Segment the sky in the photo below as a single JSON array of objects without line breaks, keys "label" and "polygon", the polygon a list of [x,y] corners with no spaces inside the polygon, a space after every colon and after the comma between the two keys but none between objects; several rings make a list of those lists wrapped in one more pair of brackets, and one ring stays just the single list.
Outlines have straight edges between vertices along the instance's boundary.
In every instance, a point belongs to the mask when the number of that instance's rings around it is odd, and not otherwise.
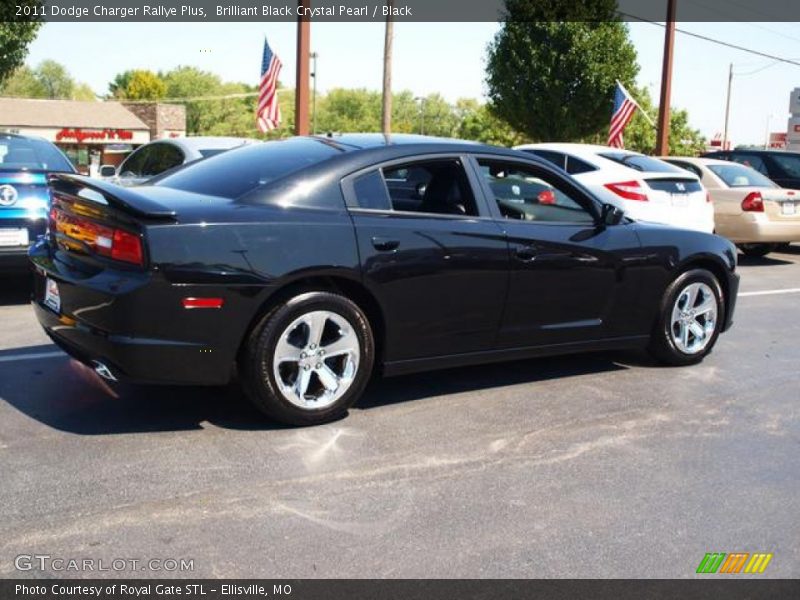
[{"label": "sky", "polygon": [[[107,93],[108,82],[120,71],[136,68],[167,70],[179,65],[190,65],[218,74],[223,80],[257,83],[264,35],[284,63],[281,80],[286,87],[295,87],[295,23],[45,23],[29,50],[28,64],[52,58],[65,65],[77,80],[88,83],[99,95]],[[768,124],[771,131],[786,131],[790,91],[800,85],[800,66],[781,63],[678,33],[676,37],[671,106],[688,109],[691,125],[710,138],[723,130],[729,64],[735,65],[731,102],[730,137],[735,143],[763,143]],[[393,90],[409,89],[419,96],[439,92],[450,102],[462,97],[485,99],[484,71],[486,47],[500,26],[496,23],[395,23]],[[323,92],[334,87],[381,89],[384,27],[382,23],[313,23],[310,47],[318,53],[318,91]],[[680,23],[678,28],[800,62],[800,23]],[[640,66],[638,84],[647,86],[656,101],[660,91],[664,28],[652,23],[630,23],[629,28]]]}]

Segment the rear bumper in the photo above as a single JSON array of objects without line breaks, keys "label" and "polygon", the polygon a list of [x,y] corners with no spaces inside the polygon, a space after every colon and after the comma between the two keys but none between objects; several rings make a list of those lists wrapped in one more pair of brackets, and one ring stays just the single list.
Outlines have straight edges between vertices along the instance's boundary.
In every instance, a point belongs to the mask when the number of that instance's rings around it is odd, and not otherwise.
[{"label": "rear bumper", "polygon": [[[141,384],[222,385],[231,379],[238,342],[230,315],[219,311],[186,311],[179,305],[182,295],[198,295],[191,287],[176,287],[150,273],[103,270],[88,276],[51,257],[44,242],[31,247],[30,258],[34,264],[32,305],[37,318],[46,333],[56,345],[81,362],[93,368],[102,362],[116,380]],[[61,309],[59,315],[44,303],[47,278],[55,281],[60,291]],[[231,301],[233,311],[238,307]]]},{"label": "rear bumper", "polygon": [[37,318],[47,334],[54,343],[72,357],[92,368],[98,367],[98,363],[106,366],[115,380],[139,384],[220,385],[229,381],[229,370],[225,376],[217,369],[198,369],[198,362],[203,362],[200,356],[208,350],[201,344],[154,339],[146,339],[115,335],[95,330],[68,317],[58,315],[35,299],[33,305]]},{"label": "rear bumper", "polygon": [[793,221],[776,221],[765,219],[763,215],[745,215],[741,219],[729,220],[718,233],[736,243],[776,243],[800,241],[800,219]]}]

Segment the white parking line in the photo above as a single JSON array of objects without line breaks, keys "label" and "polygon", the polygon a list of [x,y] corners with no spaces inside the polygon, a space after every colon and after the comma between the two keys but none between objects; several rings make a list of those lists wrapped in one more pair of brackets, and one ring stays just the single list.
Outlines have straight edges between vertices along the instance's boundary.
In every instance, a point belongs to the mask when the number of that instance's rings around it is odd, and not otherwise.
[{"label": "white parking line", "polygon": [[67,355],[60,351],[54,351],[52,352],[48,352],[32,354],[23,354],[4,356],[0,356],[0,363],[26,360],[30,360],[50,358],[65,356]]},{"label": "white parking line", "polygon": [[800,288],[789,288],[787,289],[766,290],[762,291],[742,292],[738,293],[738,297],[761,296],[772,295],[787,294],[800,293]]}]

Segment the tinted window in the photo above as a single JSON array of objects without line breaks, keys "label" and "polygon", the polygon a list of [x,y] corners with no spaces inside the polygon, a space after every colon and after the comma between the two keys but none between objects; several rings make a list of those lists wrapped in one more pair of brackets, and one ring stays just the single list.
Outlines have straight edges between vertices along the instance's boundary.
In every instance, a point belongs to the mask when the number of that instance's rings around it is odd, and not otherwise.
[{"label": "tinted window", "polygon": [[479,160],[480,169],[494,196],[501,213],[506,218],[540,222],[572,222],[589,223],[594,222],[593,216],[572,197],[572,192],[564,189],[560,181],[554,180],[548,175],[513,163],[491,160]]},{"label": "tinted window", "polygon": [[600,153],[599,156],[613,161],[636,171],[646,172],[681,173],[680,169],[661,160],[642,155],[612,152]]},{"label": "tinted window", "polygon": [[14,136],[0,135],[0,169],[27,170],[42,170],[66,172],[74,172],[74,169],[65,156],[54,146],[46,141]]},{"label": "tinted window", "polygon": [[566,171],[571,174],[579,174],[594,171],[598,168],[582,160],[572,156],[567,156],[567,166]]},{"label": "tinted window", "polygon": [[794,178],[800,178],[800,156],[794,155],[789,155],[773,154],[772,157],[773,161],[777,163],[786,176]]},{"label": "tinted window", "polygon": [[150,155],[146,161],[142,171],[142,175],[147,176],[154,176],[173,168],[182,164],[185,158],[183,152],[178,148],[170,144],[161,143],[150,146]]},{"label": "tinted window", "polygon": [[670,163],[678,167],[694,174],[698,176],[698,178],[702,178],[702,173],[699,167],[693,164],[681,161],[669,160]]},{"label": "tinted window", "polygon": [[552,163],[560,168],[564,169],[566,156],[562,153],[548,150],[538,149],[525,150],[525,151],[531,153]]},{"label": "tinted window", "polygon": [[387,192],[383,177],[379,171],[373,171],[355,179],[353,183],[353,190],[357,206],[361,208],[387,210],[391,208],[391,204]]},{"label": "tinted window", "polygon": [[322,141],[305,138],[293,138],[286,140],[250,145],[225,152],[207,159],[189,164],[185,167],[158,180],[156,185],[179,189],[191,192],[230,198],[238,198],[247,193],[271,183],[292,173],[321,162],[339,154],[341,150]]},{"label": "tinted window", "polygon": [[443,160],[421,161],[400,166],[383,169],[383,175],[385,179],[393,210],[402,211],[471,216],[477,216],[478,212],[473,193],[464,169],[458,159],[444,159]]},{"label": "tinted window", "polygon": [[778,187],[771,180],[754,170],[748,167],[734,163],[723,165],[716,164],[707,166],[707,167],[730,187]]},{"label": "tinted window", "polygon": [[765,175],[769,173],[763,159],[760,156],[752,154],[735,154],[731,156],[733,161],[752,168]]},{"label": "tinted window", "polygon": [[149,157],[153,149],[153,146],[144,146],[133,152],[121,165],[119,171],[121,177],[138,177],[142,175],[145,163]]}]

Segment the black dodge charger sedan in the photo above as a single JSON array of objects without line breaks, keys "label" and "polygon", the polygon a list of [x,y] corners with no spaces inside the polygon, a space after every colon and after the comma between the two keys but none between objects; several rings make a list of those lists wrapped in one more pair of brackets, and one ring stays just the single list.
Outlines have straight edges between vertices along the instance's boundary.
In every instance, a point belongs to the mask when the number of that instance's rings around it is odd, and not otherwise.
[{"label": "black dodge charger sedan", "polygon": [[57,345],[107,379],[160,384],[224,385],[236,374],[249,398],[270,417],[292,424],[316,424],[343,416],[356,401],[376,368],[386,375],[544,355],[633,347],[645,348],[666,365],[699,363],[731,323],[738,286],[735,246],[718,236],[630,221],[619,210],[600,201],[560,169],[529,154],[472,143],[412,136],[345,135],[297,138],[244,147],[186,167],[133,190],[72,175],[51,177],[52,202],[48,232],[29,251],[35,272],[34,306],[42,326]]}]

